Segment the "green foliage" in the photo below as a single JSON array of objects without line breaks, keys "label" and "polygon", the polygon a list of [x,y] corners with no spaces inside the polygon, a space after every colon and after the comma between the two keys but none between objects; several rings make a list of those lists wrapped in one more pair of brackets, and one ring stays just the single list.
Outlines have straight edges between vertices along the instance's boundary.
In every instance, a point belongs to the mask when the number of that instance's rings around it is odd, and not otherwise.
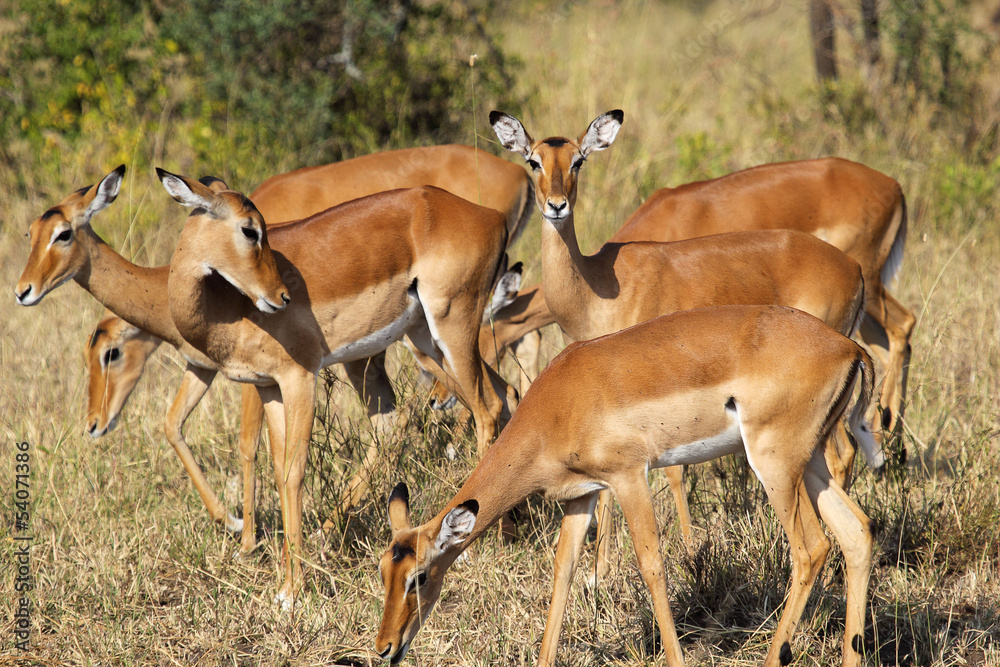
[{"label": "green foliage", "polygon": [[512,63],[483,28],[492,6],[490,1],[415,3],[407,2],[284,0],[261,4],[240,0],[178,2],[64,0],[54,3],[31,0],[0,11],[0,147],[0,157],[12,162],[17,153],[63,160],[78,140],[106,140],[126,154],[107,158],[133,162],[136,144],[151,136],[157,144],[140,151],[154,158],[187,154],[210,170],[233,169],[236,177],[260,174],[255,163],[265,156],[295,156],[297,162],[317,162],[374,151],[389,145],[466,140],[472,99],[468,60],[472,52],[482,55],[476,70],[476,94],[508,108],[517,106],[512,94]]}]

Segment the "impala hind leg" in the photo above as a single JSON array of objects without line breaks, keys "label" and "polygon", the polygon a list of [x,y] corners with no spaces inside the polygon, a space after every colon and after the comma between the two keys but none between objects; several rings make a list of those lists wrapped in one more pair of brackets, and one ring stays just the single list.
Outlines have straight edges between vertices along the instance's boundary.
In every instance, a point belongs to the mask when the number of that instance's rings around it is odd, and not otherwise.
[{"label": "impala hind leg", "polygon": [[553,586],[551,602],[537,663],[538,667],[548,667],[555,664],[558,643],[573,577],[592,517],[597,499],[597,493],[566,501],[554,563]]},{"label": "impala hind leg", "polygon": [[645,470],[612,485],[623,511],[632,539],[640,570],[651,595],[667,664],[673,667],[685,664],[674,624],[666,588],[666,576],[659,544],[659,533]]},{"label": "impala hind leg", "polygon": [[860,663],[863,651],[864,625],[868,585],[870,576],[873,542],[868,518],[860,508],[832,478],[822,459],[817,454],[805,471],[804,482],[809,496],[840,546],[844,556],[846,571],[846,604],[845,633],[843,645],[843,666],[854,667]]},{"label": "impala hind leg", "polygon": [[479,315],[482,311],[482,304],[472,294],[461,294],[450,301],[439,304],[427,299],[422,292],[420,296],[425,315],[426,330],[413,330],[407,335],[416,347],[436,361],[443,368],[444,376],[437,378],[470,409],[476,424],[477,447],[481,456],[516,406],[516,394],[481,358],[478,345]]},{"label": "impala hind leg", "polygon": [[[791,640],[816,579],[825,562],[830,546],[819,520],[816,508],[802,480],[803,465],[781,454],[788,451],[787,441],[808,435],[797,425],[793,428],[756,434],[744,432],[743,436],[750,465],[763,486],[777,517],[785,531],[790,545],[792,570],[786,601],[769,651],[764,664],[773,667],[788,665],[793,659]],[[817,448],[811,458],[826,471],[825,452]]]},{"label": "impala hind leg", "polygon": [[531,384],[539,374],[539,360],[542,337],[540,330],[535,330],[526,334],[513,344],[514,355],[517,361],[519,370],[519,389],[522,397]]},{"label": "impala hind leg", "polygon": [[257,390],[253,385],[245,384],[241,386],[241,422],[239,440],[239,446],[243,479],[243,526],[240,553],[250,554],[256,546],[255,495],[255,460],[264,413],[264,408]]},{"label": "impala hind leg", "polygon": [[187,418],[207,391],[215,377],[216,372],[188,365],[175,398],[165,415],[164,428],[165,436],[175,451],[210,514],[215,521],[224,524],[227,530],[235,533],[244,530],[244,522],[231,514],[219,500],[210,486],[202,470],[196,461],[183,435],[183,426]]},{"label": "impala hind leg", "polygon": [[916,321],[914,315],[894,298],[883,286],[870,290],[866,304],[866,314],[860,330],[861,337],[878,358],[884,375],[879,401],[883,411],[881,424],[884,430],[891,434],[897,432],[905,398],[911,352],[910,338]]},{"label": "impala hind leg", "polygon": [[370,358],[346,363],[344,365],[349,381],[358,393],[366,407],[367,413],[373,428],[371,439],[365,455],[357,472],[349,482],[341,500],[342,511],[346,512],[357,505],[370,491],[371,472],[377,457],[381,445],[388,440],[395,428],[405,428],[405,424],[397,425],[396,398],[385,368],[385,351]]}]

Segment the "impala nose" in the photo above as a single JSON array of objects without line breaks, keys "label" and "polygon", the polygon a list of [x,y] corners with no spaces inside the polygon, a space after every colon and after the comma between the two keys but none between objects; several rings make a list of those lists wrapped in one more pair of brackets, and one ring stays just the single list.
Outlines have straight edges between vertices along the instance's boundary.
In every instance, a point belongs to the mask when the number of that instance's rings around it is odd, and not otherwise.
[{"label": "impala nose", "polygon": [[19,304],[24,305],[24,299],[29,295],[33,288],[29,285],[20,293],[18,293],[15,287],[15,295],[16,299]]}]

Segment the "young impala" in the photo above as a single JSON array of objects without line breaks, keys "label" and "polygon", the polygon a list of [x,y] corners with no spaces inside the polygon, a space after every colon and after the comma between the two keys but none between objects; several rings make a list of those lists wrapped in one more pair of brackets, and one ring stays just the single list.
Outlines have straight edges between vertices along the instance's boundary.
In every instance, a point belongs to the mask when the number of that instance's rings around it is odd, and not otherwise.
[{"label": "young impala", "polygon": [[694,310],[665,316],[595,340],[570,345],[536,380],[503,433],[445,508],[422,526],[410,526],[407,488],[399,484],[389,497],[391,543],[378,562],[386,599],[374,651],[394,664],[402,660],[440,595],[446,571],[469,545],[511,508],[534,493],[566,502],[556,554],[552,600],[536,665],[553,665],[573,573],[601,488],[613,490],[625,513],[640,571],[650,591],[668,665],[684,664],[670,609],[658,533],[648,481],[649,468],[697,463],[743,451],[790,541],[792,572],[787,599],[764,664],[773,667],[792,662],[790,641],[830,545],[820,523],[821,517],[842,549],[846,567],[846,604],[843,665],[852,667],[860,663],[872,545],[868,518],[840,487],[826,464],[822,444],[842,420],[858,383],[861,391],[848,418],[851,430],[870,456],[876,446],[863,420],[873,388],[872,360],[857,344],[802,311],[776,306],[732,306]]},{"label": "young impala", "polygon": [[285,577],[277,598],[289,607],[302,584],[301,557],[302,482],[313,422],[316,376],[323,366],[370,357],[405,336],[449,375],[438,378],[455,389],[473,414],[481,454],[497,432],[505,406],[489,384],[492,380],[506,398],[506,385],[482,360],[478,352],[478,330],[489,292],[501,267],[507,237],[504,216],[434,187],[390,191],[349,202],[297,223],[281,226],[268,233],[259,213],[248,198],[214,181],[212,186],[158,169],[157,173],[169,195],[191,209],[170,264],[168,290],[170,315],[182,337],[232,380],[256,385],[272,434],[272,454],[282,510],[286,552]]},{"label": "young impala", "polygon": [[[583,256],[578,244],[573,213],[580,167],[592,153],[606,149],[614,141],[624,117],[619,109],[598,116],[578,139],[555,137],[534,141],[516,118],[494,110],[489,119],[503,147],[523,156],[532,172],[537,204],[543,215],[542,244],[543,291],[546,305],[563,331],[573,340],[588,340],[620,330],[658,316],[682,310],[719,305],[782,305],[795,307],[816,316],[841,333],[851,335],[859,325],[864,301],[864,283],[858,263],[837,249],[811,235],[792,230],[737,232],[669,243],[606,243],[595,255]],[[595,579],[605,575],[610,538],[609,493],[602,493],[599,515],[598,557]],[[665,469],[677,507],[682,536],[690,540],[690,519],[680,466]],[[854,450],[841,436],[831,440],[829,456],[841,486],[848,477]]]}]

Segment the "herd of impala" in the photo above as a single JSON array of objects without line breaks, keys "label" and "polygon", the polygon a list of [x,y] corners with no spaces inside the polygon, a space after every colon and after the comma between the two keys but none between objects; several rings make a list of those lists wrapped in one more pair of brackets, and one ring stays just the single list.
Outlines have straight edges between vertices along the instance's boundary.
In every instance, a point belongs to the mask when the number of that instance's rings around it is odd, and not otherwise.
[{"label": "herd of impala", "polygon": [[[619,500],[654,607],[668,664],[684,663],[670,610],[648,478],[650,468],[665,467],[685,542],[692,539],[682,467],[742,451],[790,540],[793,576],[765,664],[786,666],[792,659],[790,640],[830,546],[821,518],[845,553],[846,608],[843,665],[860,664],[872,546],[868,517],[847,494],[857,445],[873,469],[883,465],[882,438],[899,428],[915,317],[885,289],[901,263],[907,223],[904,197],[897,181],[862,165],[834,158],[767,165],[654,193],[594,256],[581,253],[573,215],[580,169],[591,154],[611,146],[624,119],[618,110],[599,115],[578,138],[552,137],[535,142],[516,118],[494,110],[489,120],[502,146],[524,158],[530,171],[466,146],[444,146],[391,151],[271,177],[247,198],[211,176],[196,180],[156,169],[169,196],[191,210],[168,267],[136,267],[101,240],[89,223],[119,195],[124,165],[47,210],[30,225],[30,254],[14,293],[20,305],[36,305],[50,291],[72,278],[109,310],[88,339],[88,433],[97,438],[113,428],[149,357],[164,340],[179,350],[188,366],[165,420],[165,432],[213,519],[242,534],[241,551],[255,548],[254,463],[261,425],[266,417],[283,524],[284,572],[275,600],[290,610],[302,586],[302,486],[313,421],[317,374],[326,366],[342,363],[374,426],[369,449],[341,502],[347,510],[371,490],[368,472],[385,438],[405,431],[383,361],[388,345],[403,339],[424,373],[433,375],[438,402],[450,391],[472,414],[481,462],[439,515],[419,527],[410,526],[407,488],[401,483],[388,496],[391,544],[378,562],[386,599],[374,651],[399,663],[439,597],[446,571],[480,535],[529,495],[540,494],[566,502],[556,554],[551,605],[537,664],[552,666],[574,570],[593,516],[599,517],[595,580],[608,573],[610,492]],[[242,385],[240,445],[244,485],[242,520],[230,513],[213,492],[183,437],[183,424],[219,372]],[[519,275],[507,271],[507,249],[532,214],[532,198],[542,214],[542,284],[519,291]],[[555,322],[570,346],[538,374],[539,329]],[[508,347],[521,361],[520,397],[493,368]],[[875,368],[870,353],[849,338],[857,333],[879,360],[882,383],[874,406]]]}]

